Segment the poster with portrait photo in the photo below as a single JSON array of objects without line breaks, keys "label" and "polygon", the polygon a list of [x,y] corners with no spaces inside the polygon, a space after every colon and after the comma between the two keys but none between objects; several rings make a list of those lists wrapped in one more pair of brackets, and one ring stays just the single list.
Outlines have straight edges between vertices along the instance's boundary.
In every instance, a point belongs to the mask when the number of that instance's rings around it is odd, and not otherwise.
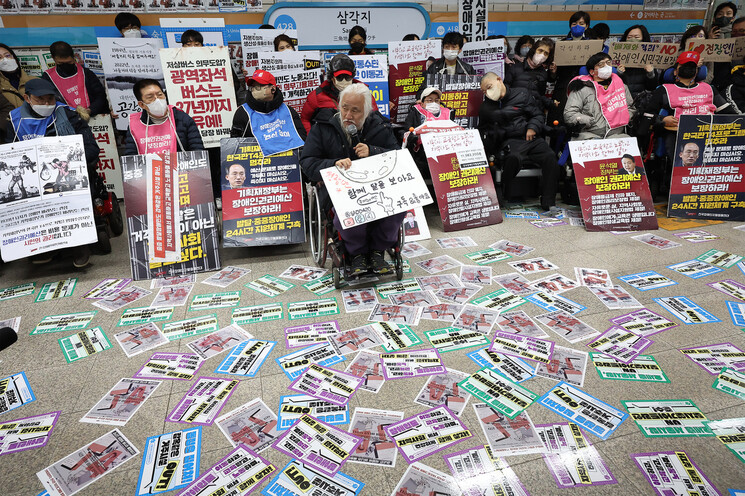
[{"label": "poster with portrait photo", "polygon": [[713,220],[745,221],[745,182],[742,177],[745,170],[745,138],[742,134],[743,117],[738,115],[680,115],[667,212],[668,217],[677,217]]},{"label": "poster with portrait photo", "polygon": [[403,221],[405,241],[409,242],[425,240],[431,238],[429,227],[422,207],[417,207],[407,211]]},{"label": "poster with portrait photo", "polygon": [[255,138],[229,138],[221,141],[221,181],[223,212],[223,242],[225,247],[243,247],[301,243],[305,241],[303,189],[297,149],[264,157]]},{"label": "poster with portrait photo", "polygon": [[585,227],[589,231],[633,231],[658,229],[658,225],[645,167],[635,138],[571,141],[569,145]]}]

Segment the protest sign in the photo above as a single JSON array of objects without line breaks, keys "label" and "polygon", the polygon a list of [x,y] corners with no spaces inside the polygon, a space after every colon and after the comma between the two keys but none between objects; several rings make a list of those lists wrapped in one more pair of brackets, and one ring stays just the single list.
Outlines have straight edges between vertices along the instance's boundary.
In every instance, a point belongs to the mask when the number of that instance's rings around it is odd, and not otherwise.
[{"label": "protest sign", "polygon": [[148,263],[154,263],[175,262],[179,261],[181,252],[181,238],[176,230],[178,211],[178,207],[180,203],[178,183],[178,170],[176,161],[170,153],[146,155],[147,187],[146,191],[147,199],[147,215]]},{"label": "protest sign", "polygon": [[185,423],[208,426],[212,424],[240,381],[203,377],[199,377],[192,387],[185,395],[165,420],[172,422]]},{"label": "protest sign", "polygon": [[742,135],[742,124],[739,116],[716,115],[707,116],[681,115],[679,121],[667,216],[672,217],[745,221],[745,183],[743,177],[745,158],[745,139]]},{"label": "protest sign", "polygon": [[147,438],[137,485],[137,496],[171,491],[184,487],[195,480],[199,472],[202,433],[201,426],[153,436]]},{"label": "protest sign", "polygon": [[588,231],[628,231],[658,229],[657,221],[646,172],[641,158],[636,139],[630,138],[602,140],[571,141],[569,145],[585,226]]},{"label": "protest sign", "polygon": [[[476,130],[442,133],[429,133],[422,135],[422,141],[430,169],[444,230],[448,232],[501,223],[503,219],[490,171],[485,161],[483,144]],[[470,164],[467,169],[461,164]]]},{"label": "protest sign", "polygon": [[150,398],[161,383],[160,381],[125,378],[121,378],[81,419],[81,422],[119,426],[124,426],[135,414],[148,398]]},{"label": "protest sign", "polygon": [[242,53],[243,57],[242,66],[250,75],[258,65],[258,52],[274,52],[274,39],[281,34],[285,34],[291,38],[294,46],[297,46],[297,29],[241,29],[240,34]]},{"label": "protest sign", "polygon": [[127,461],[139,454],[139,450],[117,429],[112,430],[59,460],[36,474],[43,485],[50,495],[59,496],[71,496],[112,471]]},{"label": "protest sign", "polygon": [[[341,472],[337,472],[332,478],[307,465],[295,460],[291,460],[266,487],[261,493],[266,496],[287,496],[293,494],[300,494],[296,491],[303,491],[307,494],[327,494],[337,496],[355,496],[359,495],[365,484]],[[299,489],[300,483],[304,489]]]},{"label": "protest sign", "polygon": [[488,35],[488,15],[487,0],[459,0],[458,5],[459,33],[460,31],[468,42],[485,40]]},{"label": "protest sign", "polygon": [[482,76],[488,72],[496,73],[499,77],[504,77],[506,53],[504,39],[496,39],[468,42],[464,44],[459,58],[473,67],[477,75]]},{"label": "protest sign", "polygon": [[388,71],[387,59],[386,55],[353,55],[349,57],[354,61],[356,70],[355,78],[368,86],[377,104],[379,112],[386,117],[390,117],[389,106]]},{"label": "protest sign", "polygon": [[456,482],[451,476],[421,463],[417,463],[409,464],[405,472],[392,492],[393,495],[410,494],[409,488],[413,488],[421,494],[426,495],[448,495],[463,494]]},{"label": "protest sign", "polygon": [[407,210],[413,207],[426,205],[433,202],[420,173],[408,150],[396,150],[353,161],[348,171],[334,166],[321,170],[322,177],[343,229],[354,227],[387,217]]},{"label": "protest sign", "polygon": [[6,262],[67,248],[95,243],[98,238],[93,215],[86,158],[84,153],[82,135],[37,138],[0,146],[0,216],[3,220],[0,226],[1,256]]},{"label": "protest sign", "polygon": [[219,147],[221,138],[229,137],[234,113],[236,109],[236,98],[231,65],[227,48],[223,47],[206,47],[178,48],[168,48],[159,50],[169,102],[192,117],[200,131],[204,145],[206,148]]},{"label": "protest sign", "polygon": [[116,137],[114,127],[112,123],[111,116],[107,114],[101,114],[91,118],[88,124],[100,149],[99,160],[96,169],[99,175],[101,175],[106,183],[106,187],[108,191],[113,192],[120,199],[124,198],[121,170],[119,155],[116,144]]},{"label": "protest sign", "polygon": [[426,74],[426,87],[437,87],[442,93],[440,104],[452,110],[450,117],[452,121],[463,127],[474,128],[478,125],[479,110],[484,98],[480,85],[481,76],[458,74],[454,75],[442,74]]},{"label": "protest sign", "polygon": [[602,51],[604,45],[602,40],[579,40],[575,41],[560,41],[556,42],[554,53],[554,63],[558,66],[575,66],[579,65],[584,66],[587,62],[590,56]]},{"label": "protest sign", "polygon": [[308,95],[318,87],[322,72],[320,51],[284,51],[282,52],[258,52],[258,67],[269,72],[275,77],[277,86],[282,92],[284,99],[284,103],[296,110],[300,115]]},{"label": "protest sign", "polygon": [[216,423],[229,442],[235,447],[242,444],[256,452],[260,452],[269,447],[279,435],[277,428],[277,416],[261,399],[257,397],[241,406],[217,418]]},{"label": "protest sign", "polygon": [[389,83],[390,99],[391,103],[390,114],[391,122],[397,124],[404,123],[411,107],[416,103],[416,93],[425,79],[424,73],[428,65],[428,58],[435,60],[441,56],[441,40],[422,40],[420,41],[412,41],[392,42],[388,43]]},{"label": "protest sign", "polygon": [[229,179],[222,182],[223,218],[223,239],[226,247],[241,247],[301,243],[305,241],[303,191],[297,149],[264,157],[255,138],[232,138],[223,141],[221,147],[222,176]]},{"label": "protest sign", "polygon": [[644,68],[648,65],[652,65],[656,69],[665,70],[675,65],[678,52],[678,45],[674,43],[656,43],[646,42],[628,41],[626,42],[618,42],[610,44],[609,54],[613,62],[614,66],[622,65],[626,68]]},{"label": "protest sign", "polygon": [[473,407],[483,432],[494,454],[503,456],[544,452],[546,448],[541,441],[533,423],[527,412],[523,412],[511,419],[495,410],[485,403],[475,403]]},{"label": "protest sign", "polygon": [[348,406],[341,406],[335,405],[324,400],[320,400],[308,395],[289,395],[280,397],[278,416],[279,422],[276,430],[282,431],[287,429],[296,423],[303,415],[307,414],[316,419],[332,425],[347,424],[349,421],[349,411]]},{"label": "protest sign", "polygon": [[362,442],[350,456],[348,462],[377,466],[394,467],[398,452],[391,440],[386,437],[383,426],[400,421],[404,418],[404,413],[397,411],[389,411],[365,408],[356,408],[350,424],[349,431],[354,435],[362,438]]},{"label": "protest sign", "polygon": [[264,341],[251,339],[243,342],[234,347],[229,354],[218,366],[214,373],[252,377],[256,376],[260,368],[277,343],[273,341]]},{"label": "protest sign", "polygon": [[117,130],[124,131],[129,127],[129,116],[142,110],[137,104],[137,100],[132,91],[134,84],[141,79],[154,79],[160,82],[161,86],[166,87],[161,66],[159,51],[163,46],[163,41],[158,38],[98,38],[98,42],[107,90],[113,113],[117,115],[115,122]]},{"label": "protest sign", "polygon": [[[0,455],[15,453],[26,450],[45,447],[58,421],[61,411],[55,411],[49,413],[28,417],[0,423]],[[400,418],[404,418],[402,413]]]},{"label": "protest sign", "polygon": [[25,372],[21,372],[3,378],[0,382],[3,386],[3,390],[0,393],[0,414],[3,414],[36,400],[36,398],[27,379]]},{"label": "protest sign", "polygon": [[712,39],[700,39],[692,38],[687,41],[686,51],[693,51],[698,52],[704,63],[713,62],[728,62],[732,60],[736,44],[736,38]]},{"label": "protest sign", "polygon": [[685,451],[666,451],[668,452],[640,453],[630,455],[656,494],[661,496],[669,494],[718,494],[717,490],[706,475],[702,472]]},{"label": "protest sign", "polygon": [[245,496],[261,485],[276,470],[273,465],[245,446],[239,445],[227,455],[201,474],[199,478],[191,484],[179,494],[186,496],[199,494],[204,492],[204,488],[208,487],[214,490],[213,494],[238,494]]},{"label": "protest sign", "polygon": [[50,54],[45,50],[24,50],[20,49],[15,51],[21,67],[29,76],[36,77],[41,77],[44,72],[49,68],[46,63],[46,54],[47,58]]},{"label": "protest sign", "polygon": [[215,213],[207,154],[205,151],[179,153],[177,156],[179,211],[178,235],[181,241],[181,253],[179,261],[171,263],[148,263],[149,242],[147,235],[149,226],[148,221],[147,180],[146,156],[142,155],[121,157],[125,194],[127,198],[127,222],[133,279],[139,280],[157,277],[181,275],[216,270],[220,268],[220,259],[218,251],[218,235],[215,224]]}]

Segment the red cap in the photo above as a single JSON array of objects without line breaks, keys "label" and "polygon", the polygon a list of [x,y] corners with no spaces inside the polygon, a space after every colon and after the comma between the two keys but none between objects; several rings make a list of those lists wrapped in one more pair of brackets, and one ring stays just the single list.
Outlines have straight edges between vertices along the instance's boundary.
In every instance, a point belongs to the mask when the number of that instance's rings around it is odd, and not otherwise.
[{"label": "red cap", "polygon": [[249,85],[253,82],[262,85],[267,85],[271,84],[276,86],[276,79],[272,74],[265,70],[257,69],[252,75],[247,78],[247,82]]},{"label": "red cap", "polygon": [[700,57],[699,53],[694,51],[687,51],[679,54],[677,59],[677,63],[681,65],[687,63],[693,63],[698,64]]},{"label": "red cap", "polygon": [[353,77],[354,76],[351,71],[342,69],[337,71],[333,74],[334,77],[338,77],[340,75],[348,75]]}]

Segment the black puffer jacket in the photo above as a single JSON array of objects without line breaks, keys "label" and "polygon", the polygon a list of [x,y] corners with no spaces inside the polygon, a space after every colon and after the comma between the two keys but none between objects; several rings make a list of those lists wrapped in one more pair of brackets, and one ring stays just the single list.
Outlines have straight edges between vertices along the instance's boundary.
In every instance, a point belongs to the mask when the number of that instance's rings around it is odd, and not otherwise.
[{"label": "black puffer jacket", "polygon": [[[329,167],[333,167],[336,161],[343,158],[358,159],[342,128],[338,114],[328,111],[319,113],[310,132],[307,137],[300,159],[301,168],[306,176],[314,183],[319,183],[322,179],[320,171]],[[374,111],[368,117],[359,133],[360,142],[368,145],[371,156],[399,148],[391,128],[389,121],[378,112]]]},{"label": "black puffer jacket", "polygon": [[740,114],[745,113],[745,66],[740,66],[739,69],[732,73],[731,77],[732,83],[724,90],[724,95],[728,102],[735,107],[735,111]]},{"label": "black puffer jacket", "polygon": [[[241,104],[235,112],[231,129],[231,138],[244,137],[253,137],[253,133],[249,123],[249,118],[245,109]],[[277,88],[273,99],[269,101],[259,101],[254,98],[250,91],[247,94],[247,105],[255,111],[263,113],[271,113],[280,107],[284,102],[283,94],[279,88]],[[301,121],[300,117],[294,109],[288,106],[295,128],[302,139],[305,140],[307,133]]]},{"label": "black puffer jacket", "polygon": [[497,150],[505,140],[514,139],[525,139],[528,129],[533,129],[540,136],[544,128],[544,116],[543,112],[527,89],[507,87],[507,90],[503,98],[496,102],[486,97],[479,110],[479,129],[488,142],[487,147],[492,150]]},{"label": "black puffer jacket", "polygon": [[556,78],[542,65],[535,68],[531,67],[527,60],[520,63],[516,63],[506,66],[504,81],[508,87],[517,88],[524,88],[530,91],[536,102],[545,109],[552,105],[553,99],[545,97],[546,91],[547,81],[552,81]]},{"label": "black puffer jacket", "polygon": [[646,90],[652,91],[658,86],[659,72],[655,69],[652,73],[648,73],[644,68],[627,68],[620,76],[627,86],[634,100],[639,94]]}]

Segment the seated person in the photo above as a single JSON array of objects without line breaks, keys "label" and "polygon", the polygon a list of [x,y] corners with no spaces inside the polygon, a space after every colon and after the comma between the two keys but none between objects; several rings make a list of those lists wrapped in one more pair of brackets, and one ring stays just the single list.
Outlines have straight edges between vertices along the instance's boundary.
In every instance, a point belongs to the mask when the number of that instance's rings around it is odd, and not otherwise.
[{"label": "seated person", "polygon": [[564,120],[567,126],[579,128],[579,135],[574,139],[581,140],[629,137],[626,133],[626,127],[635,112],[630,92],[619,76],[612,73],[612,63],[609,55],[600,52],[589,57],[586,67],[589,75],[576,77],[570,83],[568,89],[569,93],[564,111]]},{"label": "seated person", "polygon": [[553,63],[554,42],[549,38],[542,38],[533,44],[527,53],[524,61],[506,66],[505,71],[504,84],[509,87],[520,87],[528,89],[538,104],[545,110],[554,106],[554,100],[546,96],[547,82],[554,82],[556,78],[556,67]]},{"label": "seated person", "polygon": [[541,206],[546,210],[555,205],[555,198],[558,186],[559,168],[555,154],[541,135],[544,128],[543,111],[536,103],[528,90],[524,88],[510,88],[505,85],[500,77],[490,72],[483,76],[480,86],[486,97],[479,110],[479,129],[485,138],[485,148],[496,155],[503,155],[502,164],[502,178],[506,196],[509,197],[510,183],[527,161],[542,167]]},{"label": "seated person", "polygon": [[53,83],[56,88],[58,98],[77,111],[82,118],[87,121],[92,117],[101,114],[109,113],[110,109],[105,90],[99,79],[93,72],[76,62],[73,49],[68,43],[61,41],[56,41],[49,47],[50,53],[56,65],[44,73],[41,77]]},{"label": "seated person", "polygon": [[[234,114],[231,137],[255,137],[264,155],[268,156],[302,146],[307,134],[298,114],[295,110],[285,104],[281,90],[277,88],[275,77],[267,71],[257,69],[247,80],[249,90],[246,103],[239,107]],[[279,122],[279,126],[270,126],[273,132],[278,132],[276,138],[266,137],[260,130],[262,125]]]},{"label": "seated person", "polygon": [[[339,94],[339,112],[333,113],[327,111],[320,114],[308,136],[299,161],[305,175],[315,184],[322,183],[321,170],[335,166],[345,171],[354,166],[351,161],[397,149],[397,143],[388,121],[378,112],[372,110],[372,96],[368,87],[360,83],[354,83]],[[334,215],[334,225],[343,239],[353,275],[358,275],[370,269],[380,273],[388,272],[390,268],[384,257],[384,251],[395,245],[405,211],[370,223],[342,230],[338,216]],[[322,208],[327,209],[330,205],[327,192],[322,191]]]},{"label": "seated person", "polygon": [[182,151],[205,150],[201,134],[194,121],[189,115],[177,108],[168,104],[164,93],[158,81],[153,79],[144,79],[137,82],[132,89],[143,112],[131,114],[129,118],[129,127],[125,139],[123,156],[164,152],[176,153]]},{"label": "seated person", "polygon": [[[302,110],[301,117],[302,122],[307,132],[310,132],[312,122],[319,110],[326,108],[336,110],[340,92],[353,83],[360,83],[360,80],[355,79],[356,69],[354,62],[345,54],[337,54],[331,59],[327,73],[327,78],[316,90],[309,94]],[[378,110],[377,103],[371,95],[372,102],[371,103],[373,112]]]},{"label": "seated person", "polygon": [[459,55],[462,51],[464,40],[463,36],[457,32],[449,32],[442,38],[442,57],[437,60],[426,69],[425,74],[450,74],[448,75],[463,74],[474,75],[476,73],[473,67],[459,58]]},{"label": "seated person", "polygon": [[654,125],[656,135],[663,137],[670,163],[674,163],[675,155],[675,146],[678,124],[678,120],[681,115],[710,115],[716,113],[733,114],[737,113],[734,107],[717,92],[715,88],[703,81],[699,82],[695,80],[700,59],[699,52],[690,51],[678,54],[674,73],[677,82],[664,84],[655,90],[645,110],[638,132],[646,134],[650,133],[650,126]]},{"label": "seated person", "polygon": [[114,22],[117,29],[122,35],[125,38],[137,38],[148,37],[141,28],[141,22],[135,14],[130,12],[120,12],[115,18]]},{"label": "seated person", "polygon": [[[88,124],[73,110],[63,103],[56,101],[56,89],[52,83],[45,79],[38,78],[29,80],[25,87],[24,104],[10,112],[10,124],[7,129],[6,142],[10,143],[43,137],[82,135],[88,174],[89,178],[97,177],[96,165],[99,159],[99,147]],[[80,246],[72,248],[73,262],[74,267],[79,268],[87,266],[89,262],[90,250],[88,246]],[[48,252],[32,257],[31,261],[38,264],[50,262],[54,253]]]}]

